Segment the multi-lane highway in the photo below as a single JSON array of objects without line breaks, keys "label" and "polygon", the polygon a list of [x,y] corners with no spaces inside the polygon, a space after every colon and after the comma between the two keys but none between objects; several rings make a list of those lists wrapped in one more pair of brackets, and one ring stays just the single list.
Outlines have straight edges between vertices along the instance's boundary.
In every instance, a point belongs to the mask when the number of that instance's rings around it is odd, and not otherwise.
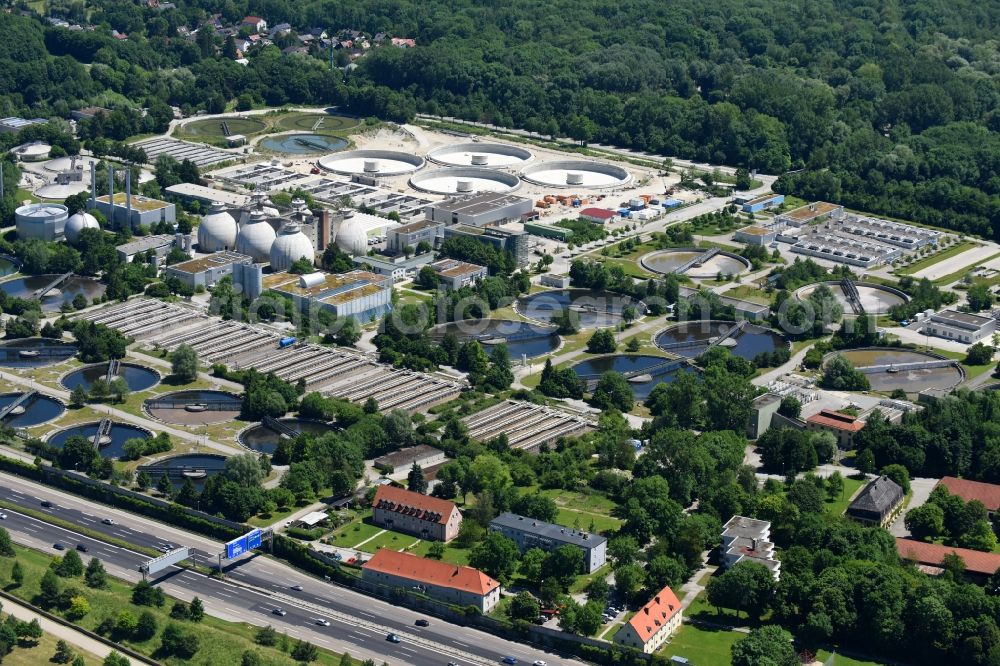
[{"label": "multi-lane highway", "polygon": [[[503,656],[512,655],[527,665],[540,658],[553,665],[582,663],[470,628],[452,624],[322,581],[269,558],[252,554],[231,564],[222,580],[175,567],[151,578],[170,594],[186,600],[199,595],[212,615],[262,626],[269,624],[291,636],[305,639],[339,653],[346,651],[357,657],[417,666],[443,665],[451,662],[481,666],[498,663]],[[35,511],[42,511],[94,531],[140,546],[157,547],[165,543],[192,548],[199,564],[214,562],[223,544],[138,516],[98,504],[13,476],[0,473],[0,500]],[[81,542],[87,547],[86,555],[100,558],[112,574],[132,581],[139,578],[138,567],[148,556],[90,538],[13,510],[5,510],[8,517],[1,523],[17,542],[59,553],[51,546],[58,541],[71,549]],[[385,638],[390,631],[401,636],[401,643],[390,643]],[[429,627],[417,627],[415,621],[422,618],[430,619]],[[272,613],[278,606],[287,612],[283,617]],[[320,618],[331,622],[329,627],[316,623]],[[103,522],[107,517],[115,522],[110,526]],[[51,502],[52,507],[43,507],[42,500]]]}]

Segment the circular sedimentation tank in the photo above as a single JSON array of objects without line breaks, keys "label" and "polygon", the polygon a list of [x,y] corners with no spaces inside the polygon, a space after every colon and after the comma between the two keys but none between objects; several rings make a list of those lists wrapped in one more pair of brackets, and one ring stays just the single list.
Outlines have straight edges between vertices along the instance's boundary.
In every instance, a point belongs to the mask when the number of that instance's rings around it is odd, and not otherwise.
[{"label": "circular sedimentation tank", "polygon": [[230,392],[215,390],[185,390],[167,393],[145,400],[143,407],[144,411],[154,418],[164,422],[181,425],[204,425],[230,421],[236,418],[240,413],[242,405],[242,397]]},{"label": "circular sedimentation tank", "polygon": [[365,175],[373,177],[388,177],[408,174],[416,171],[423,167],[425,163],[424,157],[399,151],[379,150],[353,150],[329,155],[318,160],[318,166],[331,172],[343,175]]},{"label": "circular sedimentation tank", "polygon": [[737,322],[713,320],[684,322],[672,325],[661,331],[655,337],[655,344],[664,351],[684,358],[695,358],[705,352],[713,342],[722,338],[721,344],[733,354],[747,360],[751,360],[759,354],[772,352],[780,348],[788,348],[789,344],[787,338],[776,331],[747,323],[740,329]]},{"label": "circular sedimentation tank", "polygon": [[186,480],[190,479],[193,484],[200,487],[209,477],[221,473],[225,468],[226,456],[213,454],[181,454],[160,459],[139,467],[137,471],[144,471],[152,476],[154,483],[165,473],[175,487],[183,485]]},{"label": "circular sedimentation tank", "polygon": [[347,147],[348,143],[345,139],[339,137],[319,134],[291,134],[286,135],[266,137],[258,142],[259,147],[269,151],[297,155],[303,155],[339,151]]},{"label": "circular sedimentation tank", "polygon": [[566,289],[540,292],[518,298],[517,309],[520,314],[532,320],[549,323],[567,310],[580,328],[595,328],[615,326],[622,321],[622,314],[625,307],[632,306],[636,311],[637,316],[641,316],[645,310],[644,304],[631,298],[610,292],[594,291],[579,289]]},{"label": "circular sedimentation tank", "polygon": [[[94,299],[102,297],[107,287],[94,279],[73,275],[45,294],[41,299],[41,304],[43,312],[51,312],[58,311],[64,303],[71,303],[79,295],[83,295],[86,299],[88,305],[92,303]],[[22,277],[0,283],[0,289],[10,297],[26,299],[37,299],[36,294],[61,276],[54,274],[45,274]]]},{"label": "circular sedimentation tank", "polygon": [[598,381],[602,375],[608,372],[616,372],[624,375],[632,389],[634,397],[639,401],[644,400],[658,384],[671,382],[682,372],[695,372],[692,367],[684,361],[656,356],[644,355],[616,354],[591,358],[574,364],[571,368],[588,385],[586,390],[590,392],[594,382]]},{"label": "circular sedimentation tank", "polygon": [[[237,438],[241,445],[251,450],[271,455],[275,452],[282,435],[263,424],[258,424],[243,430]],[[279,422],[299,434],[311,435],[317,437],[337,429],[330,423],[308,419],[290,418],[282,418]]]},{"label": "circular sedimentation tank", "polygon": [[[17,406],[6,416],[2,420],[3,425],[13,428],[24,428],[43,424],[59,417],[66,411],[65,404],[54,398],[36,393]],[[0,411],[20,400],[25,394],[21,392],[0,394]]]},{"label": "circular sedimentation tank", "polygon": [[[124,379],[130,391],[135,392],[147,390],[156,385],[160,380],[160,374],[155,370],[141,365],[130,363],[121,363],[118,371],[112,380],[120,378]],[[109,365],[108,363],[97,363],[80,368],[67,373],[59,380],[62,386],[71,391],[79,385],[89,391],[94,382],[106,378]]]},{"label": "circular sedimentation tank", "polygon": [[[909,297],[903,292],[894,288],[872,283],[858,282],[855,283],[863,308],[867,314],[886,314],[893,306],[903,304],[909,301]],[[829,286],[834,295],[840,303],[846,314],[853,314],[853,309],[844,292],[840,281],[826,281],[804,286],[795,291],[794,295],[802,302],[822,284]]]},{"label": "circular sedimentation tank", "polygon": [[427,160],[444,166],[459,167],[483,167],[492,169],[517,167],[523,165],[532,160],[534,156],[529,150],[519,147],[496,143],[471,142],[451,145],[435,149],[427,153]]},{"label": "circular sedimentation tank", "polygon": [[626,186],[632,179],[630,172],[619,166],[583,160],[555,160],[543,162],[525,167],[521,172],[521,177],[529,183],[554,188],[569,188],[576,187],[596,189],[604,189]]},{"label": "circular sedimentation tank", "polygon": [[677,248],[656,251],[646,254],[639,259],[640,265],[647,270],[660,274],[671,274],[683,268],[682,275],[694,279],[713,279],[720,275],[738,275],[750,269],[752,264],[745,258],[733,253],[720,251],[708,257],[702,262],[699,258],[710,251],[698,248]]},{"label": "circular sedimentation tank", "polygon": [[501,171],[484,168],[465,167],[425,170],[410,177],[409,182],[410,186],[418,191],[444,195],[469,194],[476,192],[489,192],[508,193],[517,190],[521,184],[520,179],[515,175]]},{"label": "circular sedimentation tank", "polygon": [[511,320],[469,319],[437,325],[428,331],[429,336],[438,342],[448,333],[454,334],[460,342],[478,340],[488,352],[496,344],[503,343],[507,345],[509,358],[516,360],[524,356],[531,358],[551,352],[558,348],[560,339],[554,326],[544,326],[528,322]]},{"label": "circular sedimentation tank", "polygon": [[0,366],[11,367],[36,367],[61,362],[74,356],[78,350],[75,344],[43,338],[14,339],[0,345]]},{"label": "circular sedimentation tank", "polygon": [[[103,457],[110,458],[120,458],[124,452],[124,444],[131,439],[151,439],[153,435],[150,431],[140,427],[115,421],[112,421],[110,432],[98,443],[98,450]],[[69,438],[75,436],[80,436],[91,442],[96,437],[100,423],[96,421],[66,428],[56,432],[48,438],[47,443],[51,446],[61,449]]]},{"label": "circular sedimentation tank", "polygon": [[[950,389],[963,381],[965,374],[958,362],[936,354],[905,349],[876,347],[832,352],[825,357],[824,364],[838,354],[843,356],[866,375],[873,391],[890,392],[900,388],[910,395],[928,389]],[[916,364],[930,363],[936,367],[925,368]]]}]

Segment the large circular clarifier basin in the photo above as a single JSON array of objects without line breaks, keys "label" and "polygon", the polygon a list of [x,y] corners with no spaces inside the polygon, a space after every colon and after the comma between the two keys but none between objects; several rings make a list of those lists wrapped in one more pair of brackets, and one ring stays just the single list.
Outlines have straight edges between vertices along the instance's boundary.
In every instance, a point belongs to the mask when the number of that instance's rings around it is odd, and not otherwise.
[{"label": "large circular clarifier basin", "polygon": [[[890,392],[900,388],[909,394],[915,394],[927,389],[951,389],[964,379],[965,373],[957,362],[932,353],[895,348],[883,348],[877,347],[831,352],[824,360],[824,364],[838,354],[843,356],[867,377],[873,391]],[[932,367],[922,367],[925,363]]]},{"label": "large circular clarifier basin", "polygon": [[469,194],[477,192],[487,192],[508,193],[517,190],[522,184],[517,176],[497,170],[467,167],[469,168],[449,168],[428,170],[412,175],[409,180],[410,186],[419,191],[442,195]]},{"label": "large circular clarifier basin", "polygon": [[550,324],[567,309],[574,322],[581,328],[595,328],[617,326],[623,319],[623,310],[630,306],[634,308],[638,317],[645,313],[645,306],[642,302],[611,292],[594,291],[579,289],[566,289],[540,292],[519,298],[517,302],[517,309],[520,314],[530,319]]},{"label": "large circular clarifier basin", "polygon": [[242,399],[236,394],[224,391],[210,390],[187,390],[172,392],[147,399],[144,404],[144,410],[151,416],[164,422],[182,425],[204,425],[231,421],[241,413]]},{"label": "large circular clarifier basin", "polygon": [[555,188],[570,188],[575,187],[597,189],[604,189],[626,186],[633,178],[625,168],[613,165],[582,160],[553,160],[529,166],[521,170],[521,176],[525,181],[538,185]]},{"label": "large circular clarifier basin", "polygon": [[[906,294],[899,290],[889,287],[872,283],[855,282],[860,300],[865,313],[874,315],[885,314],[894,306],[908,302],[909,298]],[[841,281],[827,281],[804,286],[795,291],[794,296],[801,301],[805,301],[821,284],[827,285],[842,307],[844,312],[849,315],[853,313],[853,308],[843,289]]]},{"label": "large circular clarifier basin", "polygon": [[[131,439],[152,439],[152,434],[146,429],[128,424],[112,421],[110,430],[98,443],[98,450],[103,457],[110,458],[120,458],[124,453],[124,444]],[[71,436],[81,436],[92,443],[97,434],[101,422],[91,422],[70,427],[59,431],[48,438],[47,442],[51,447],[62,448]]]},{"label": "large circular clarifier basin", "polygon": [[[106,286],[96,280],[73,275],[46,292],[40,299],[42,309],[45,313],[59,311],[63,304],[72,302],[79,295],[84,296],[88,305],[105,293]],[[47,274],[22,277],[0,283],[0,289],[10,297],[29,300],[38,299],[37,293],[45,289],[61,276],[56,274]]]},{"label": "large circular clarifier basin", "polygon": [[220,473],[225,469],[226,456],[211,454],[182,454],[161,459],[139,467],[137,471],[144,471],[151,476],[155,484],[165,474],[174,487],[180,487],[188,478],[195,486],[200,488],[209,477]]},{"label": "large circular clarifier basin", "polygon": [[702,354],[715,342],[727,348],[732,354],[747,360],[753,360],[757,355],[788,347],[788,340],[776,331],[747,323],[740,327],[737,322],[710,320],[684,322],[670,326],[656,335],[655,344],[664,351],[686,358],[694,358]]},{"label": "large circular clarifier basin", "polygon": [[427,159],[432,162],[446,166],[458,167],[471,166],[483,167],[492,169],[516,167],[529,162],[534,156],[530,151],[523,148],[497,143],[472,142],[450,145],[435,149],[427,153]]},{"label": "large circular clarifier basin", "polygon": [[259,142],[258,146],[269,151],[298,155],[321,153],[341,150],[348,145],[347,141],[339,137],[314,134],[291,134],[278,136],[266,137]]},{"label": "large circular clarifier basin", "polygon": [[0,345],[0,366],[11,367],[37,367],[62,362],[74,356],[78,350],[75,344],[44,338],[26,338],[12,340]]},{"label": "large circular clarifier basin", "polygon": [[513,320],[468,319],[435,326],[428,331],[429,336],[438,343],[448,333],[454,334],[460,343],[477,339],[488,352],[497,344],[503,343],[507,345],[508,354],[511,359],[519,359],[523,356],[531,358],[554,351],[559,345],[560,339],[554,327]]},{"label": "large circular clarifier basin", "polygon": [[619,354],[596,357],[582,361],[571,366],[579,378],[587,384],[585,390],[590,393],[602,375],[608,372],[616,372],[624,375],[629,384],[636,399],[641,401],[648,397],[657,384],[671,382],[681,373],[695,371],[686,361],[647,355],[623,355]]},{"label": "large circular clarifier basin", "polygon": [[425,163],[424,158],[416,155],[399,151],[377,150],[355,150],[329,155],[318,160],[317,165],[331,172],[343,175],[365,175],[373,177],[389,177],[412,173],[423,167]]},{"label": "large circular clarifier basin", "polygon": [[732,253],[721,251],[709,254],[709,250],[694,248],[680,248],[654,251],[641,257],[639,261],[641,266],[647,270],[660,274],[678,273],[693,279],[713,279],[720,275],[727,276],[739,275],[751,268],[751,263],[744,258]]},{"label": "large circular clarifier basin", "polygon": [[[157,371],[138,364],[126,363],[121,363],[117,372],[110,380],[124,379],[130,391],[135,392],[143,391],[153,387],[160,381],[160,375]],[[89,391],[95,381],[106,379],[109,365],[108,363],[98,363],[74,370],[61,377],[60,383],[68,390],[74,390],[78,385]]]},{"label": "large circular clarifier basin", "polygon": [[[283,435],[275,430],[263,424],[259,424],[246,429],[238,437],[240,443],[245,447],[258,452],[273,455]],[[317,437],[337,429],[333,424],[313,420],[293,418],[284,418],[279,420],[280,424],[292,430],[297,434],[304,434]]]},{"label": "large circular clarifier basin", "polygon": [[0,413],[15,403],[19,403],[0,420],[3,425],[12,428],[25,428],[43,424],[61,416],[65,411],[65,406],[59,400],[36,393],[22,402],[23,392],[0,394]]}]

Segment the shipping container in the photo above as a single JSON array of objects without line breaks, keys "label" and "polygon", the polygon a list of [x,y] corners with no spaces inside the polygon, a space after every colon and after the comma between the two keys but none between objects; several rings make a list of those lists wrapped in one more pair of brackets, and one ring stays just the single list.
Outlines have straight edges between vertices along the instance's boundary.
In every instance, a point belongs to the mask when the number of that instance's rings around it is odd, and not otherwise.
[{"label": "shipping container", "polygon": [[295,343],[297,339],[294,337],[282,337],[279,342],[279,348],[285,348]]}]

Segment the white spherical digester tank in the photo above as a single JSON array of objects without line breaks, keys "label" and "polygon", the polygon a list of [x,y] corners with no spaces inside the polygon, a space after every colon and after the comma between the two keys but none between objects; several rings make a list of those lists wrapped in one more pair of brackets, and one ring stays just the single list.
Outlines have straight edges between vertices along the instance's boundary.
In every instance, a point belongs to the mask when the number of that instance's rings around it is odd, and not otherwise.
[{"label": "white spherical digester tank", "polygon": [[221,202],[213,202],[207,213],[202,218],[197,233],[197,241],[202,252],[215,252],[235,248],[238,230],[236,219],[229,213]]},{"label": "white spherical digester tank", "polygon": [[64,230],[65,238],[69,243],[74,244],[77,242],[82,231],[86,229],[100,229],[99,224],[94,216],[84,211],[80,211],[69,217],[67,221]]},{"label": "white spherical digester tank", "polygon": [[239,229],[236,240],[236,251],[251,257],[255,263],[265,263],[270,261],[270,250],[276,238],[276,233],[267,220],[266,214],[262,211],[254,211],[244,225]]},{"label": "white spherical digester tank", "polygon": [[301,231],[298,222],[288,222],[283,227],[270,248],[270,260],[271,268],[276,271],[288,270],[292,264],[300,259],[305,258],[312,262],[316,256],[311,240]]}]

